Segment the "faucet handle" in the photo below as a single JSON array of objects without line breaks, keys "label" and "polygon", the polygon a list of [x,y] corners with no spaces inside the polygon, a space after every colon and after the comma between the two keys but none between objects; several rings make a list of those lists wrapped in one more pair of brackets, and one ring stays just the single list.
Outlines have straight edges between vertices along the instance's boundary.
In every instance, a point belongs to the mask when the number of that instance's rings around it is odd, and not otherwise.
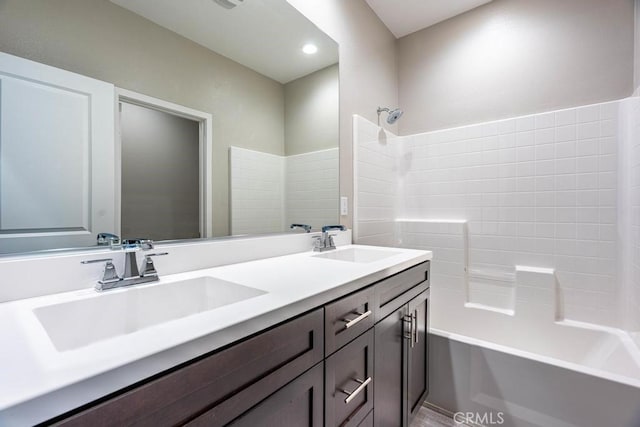
[{"label": "faucet handle", "polygon": [[145,256],[144,263],[142,271],[140,275],[141,277],[158,276],[158,272],[155,268],[152,257],[157,256],[161,256],[168,255],[168,252],[164,252],[160,253],[146,254]]},{"label": "faucet handle", "polygon": [[345,231],[346,231],[346,227],[343,225],[326,225],[322,227],[322,232],[324,233],[332,230]]},{"label": "faucet handle", "polygon": [[113,263],[112,264],[113,259],[109,258],[104,259],[90,260],[80,262],[83,264],[90,264],[104,262],[106,263],[105,266],[102,279],[98,281],[101,284],[111,283],[116,282],[120,280],[120,278],[117,273],[116,269]]},{"label": "faucet handle", "polygon": [[312,236],[313,242],[313,250],[315,251],[319,251],[323,246],[323,241],[322,236]]}]

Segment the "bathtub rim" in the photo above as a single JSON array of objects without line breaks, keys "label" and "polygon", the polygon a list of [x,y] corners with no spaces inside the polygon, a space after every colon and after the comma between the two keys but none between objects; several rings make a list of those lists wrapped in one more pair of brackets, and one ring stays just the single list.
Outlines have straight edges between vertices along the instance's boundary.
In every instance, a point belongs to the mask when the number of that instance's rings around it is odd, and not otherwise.
[{"label": "bathtub rim", "polygon": [[[436,328],[430,327],[428,333],[470,345],[504,353],[577,372],[611,381],[640,389],[640,379],[635,379],[579,364],[523,350],[460,334],[451,332]],[[603,327],[596,325],[574,321],[566,320],[557,323],[564,325],[601,331],[609,333],[619,338],[624,346],[629,345],[629,343],[635,347],[635,343],[628,335],[625,331],[613,328]]]}]

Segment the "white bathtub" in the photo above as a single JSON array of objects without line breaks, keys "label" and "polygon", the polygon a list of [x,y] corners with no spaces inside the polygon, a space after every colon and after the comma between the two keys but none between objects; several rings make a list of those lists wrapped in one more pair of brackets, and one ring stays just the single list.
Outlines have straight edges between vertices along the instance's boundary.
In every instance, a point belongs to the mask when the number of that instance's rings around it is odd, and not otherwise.
[{"label": "white bathtub", "polygon": [[[513,310],[504,310],[467,302],[464,292],[457,289],[431,285],[431,314],[430,391],[428,403],[450,412],[468,412],[482,420],[484,414],[493,414],[493,421],[504,420],[503,426],[584,427],[640,427],[640,349],[631,335],[621,330],[559,319],[553,270],[516,267],[517,289],[521,297],[514,301]],[[522,292],[526,287],[536,292]]]},{"label": "white bathtub", "polygon": [[[637,378],[632,378],[588,365],[569,361],[455,334],[433,330],[430,339],[430,392],[427,403],[451,413],[460,412],[470,413],[479,419],[505,420],[497,425],[523,427],[537,426],[552,427],[640,427],[640,391]],[[611,342],[605,337],[605,343],[594,340],[591,354],[597,355],[602,349],[601,345],[609,346]],[[615,365],[616,355],[608,360],[613,371],[619,371],[623,365]],[[625,354],[624,343],[613,354]]]}]

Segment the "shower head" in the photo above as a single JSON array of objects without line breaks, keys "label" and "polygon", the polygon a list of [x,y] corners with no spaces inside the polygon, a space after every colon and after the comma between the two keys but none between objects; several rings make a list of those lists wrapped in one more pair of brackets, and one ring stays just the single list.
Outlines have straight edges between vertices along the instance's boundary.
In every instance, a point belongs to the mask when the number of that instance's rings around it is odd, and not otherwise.
[{"label": "shower head", "polygon": [[387,123],[392,124],[396,122],[403,114],[402,110],[398,108],[391,111],[390,111],[387,119]]},{"label": "shower head", "polygon": [[398,108],[391,110],[387,108],[378,107],[377,111],[378,117],[378,126],[379,124],[380,114],[384,111],[388,112],[387,123],[389,124],[393,124],[403,115],[403,111],[402,110]]}]

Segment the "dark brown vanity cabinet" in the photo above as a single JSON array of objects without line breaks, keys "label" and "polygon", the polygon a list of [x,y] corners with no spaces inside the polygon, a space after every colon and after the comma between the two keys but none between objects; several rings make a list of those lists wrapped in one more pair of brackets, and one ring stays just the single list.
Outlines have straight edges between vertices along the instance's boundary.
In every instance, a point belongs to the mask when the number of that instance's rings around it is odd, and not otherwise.
[{"label": "dark brown vanity cabinet", "polygon": [[194,360],[46,423],[65,427],[136,426],[257,426],[334,427],[407,426],[425,398],[428,390],[427,366],[428,262],[424,262],[227,347]]},{"label": "dark brown vanity cabinet", "polygon": [[[428,343],[427,339],[428,323],[428,301],[429,292],[427,289],[408,303],[408,316],[413,318],[414,322],[413,329],[413,338],[407,338],[408,343],[408,348],[406,361],[407,367],[407,412],[409,416],[408,424],[417,414],[429,391],[428,374]],[[407,326],[406,321],[403,325]]]},{"label": "dark brown vanity cabinet", "polygon": [[[348,313],[353,321],[360,319],[359,329],[368,331],[327,358],[326,362],[325,401],[325,426],[346,426],[371,425],[389,427],[408,426],[428,394],[427,361],[428,350],[427,333],[429,282],[429,263],[425,262],[383,280],[366,289],[343,298],[325,307],[325,350],[328,354],[338,346],[327,344],[333,342],[329,334],[343,337],[341,344],[354,336],[344,322],[345,316],[337,315]],[[348,393],[352,393],[355,386],[360,386],[360,393],[349,406],[344,401]],[[373,357],[373,374],[369,377],[370,361]],[[373,413],[363,417],[369,410],[373,402]],[[373,311],[373,320],[366,314]]]},{"label": "dark brown vanity cabinet", "polygon": [[[257,426],[272,427],[294,426],[323,427],[323,401],[324,397],[323,390],[324,374],[322,362],[254,407],[229,425],[235,427],[253,427]],[[193,423],[196,425],[211,426],[212,424],[205,423]]]},{"label": "dark brown vanity cabinet", "polygon": [[[61,420],[56,420],[55,425],[70,427],[150,426],[154,427],[186,425],[221,426],[233,423],[239,416],[251,413],[255,409],[254,413],[277,412],[280,408],[294,418],[306,410],[303,404],[310,405],[308,422],[299,426],[320,426],[322,402],[323,376],[318,377],[317,372],[323,368],[324,348],[323,308],[318,309],[283,323],[227,348],[189,363],[143,384],[135,386],[107,400],[95,404]],[[316,365],[316,375],[304,378],[302,389],[289,383]],[[285,396],[290,396],[297,389],[304,390],[310,401],[289,402]],[[271,396],[283,387],[287,388],[277,397]],[[238,425],[245,425],[238,419]]]},{"label": "dark brown vanity cabinet", "polygon": [[376,381],[374,385],[375,396],[374,401],[375,407],[374,426],[394,426],[398,427],[406,424],[406,411],[403,412],[404,404],[404,397],[403,386],[407,383],[404,379],[407,374],[407,364],[403,362],[407,353],[407,340],[404,336],[408,330],[405,326],[408,311],[406,305],[398,309],[376,324],[375,329],[375,356],[374,377]]},{"label": "dark brown vanity cabinet", "polygon": [[428,393],[427,359],[428,355],[427,326],[428,290],[424,289],[416,296],[402,305],[375,325],[375,362],[374,375],[376,379],[374,390],[374,426],[379,427],[391,427],[408,426],[419,410]]},{"label": "dark brown vanity cabinet", "polygon": [[366,331],[371,328],[374,324],[373,302],[374,298],[374,287],[370,287],[342,298],[325,306],[325,354],[329,355]]},{"label": "dark brown vanity cabinet", "polygon": [[[428,263],[424,263],[403,272],[386,288],[376,288],[378,315],[375,327],[375,359],[374,376],[376,380],[374,387],[374,426],[379,427],[391,427],[408,426],[428,394],[428,378],[427,361],[428,353],[427,332],[429,284],[428,279]],[[416,285],[416,280],[421,280],[420,284]]]},{"label": "dark brown vanity cabinet", "polygon": [[325,426],[330,427],[355,427],[360,425],[374,406],[373,392],[374,362],[374,339],[373,328],[327,358],[325,362]]}]

